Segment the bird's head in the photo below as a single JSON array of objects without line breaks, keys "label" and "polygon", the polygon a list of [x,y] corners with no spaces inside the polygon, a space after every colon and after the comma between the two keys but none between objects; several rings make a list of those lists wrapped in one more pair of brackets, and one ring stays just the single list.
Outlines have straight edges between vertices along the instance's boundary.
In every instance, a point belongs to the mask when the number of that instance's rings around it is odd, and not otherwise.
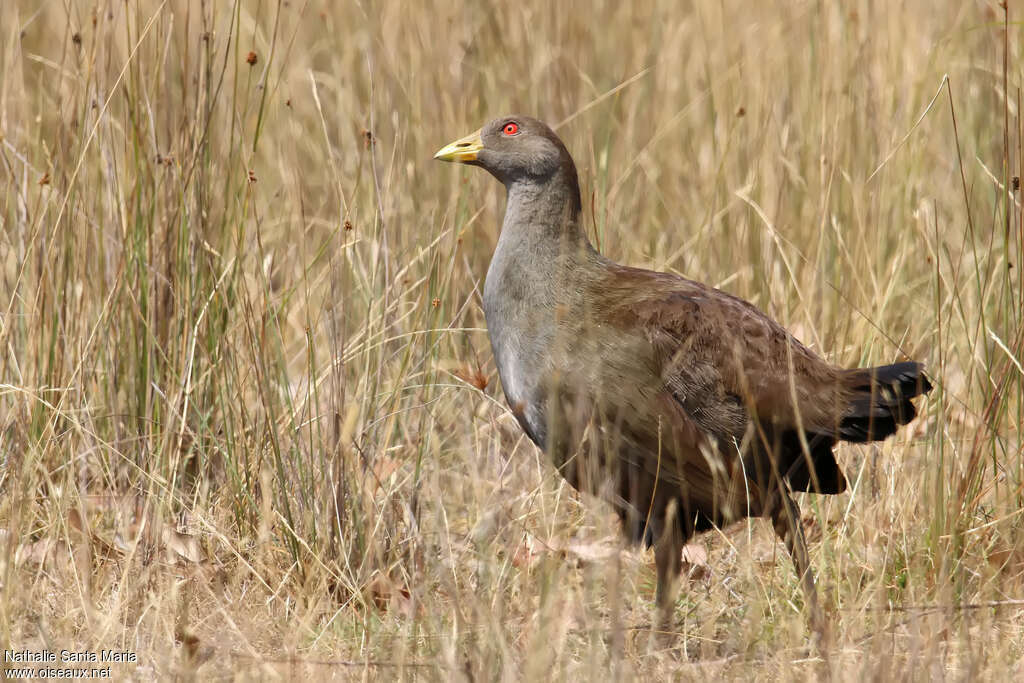
[{"label": "bird's head", "polygon": [[445,146],[434,155],[435,159],[452,162],[459,162],[482,167],[507,186],[519,180],[538,181],[551,177],[568,166],[575,172],[570,155],[557,135],[543,122],[527,116],[511,115],[494,119],[475,132]]},{"label": "bird's head", "polygon": [[510,200],[515,191],[519,196],[543,194],[551,206],[551,215],[567,216],[572,222],[578,217],[582,208],[578,177],[574,162],[566,147],[550,127],[541,121],[528,116],[512,115],[494,119],[475,132],[451,143],[437,152],[433,158],[445,161],[463,163],[482,167],[503,183],[509,192]]}]

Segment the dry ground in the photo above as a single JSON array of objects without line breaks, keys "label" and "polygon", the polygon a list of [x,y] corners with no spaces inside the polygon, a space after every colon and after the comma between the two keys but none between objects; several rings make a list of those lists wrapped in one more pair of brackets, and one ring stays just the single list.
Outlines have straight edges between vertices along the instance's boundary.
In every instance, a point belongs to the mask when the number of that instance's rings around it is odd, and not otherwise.
[{"label": "dry ground", "polygon": [[[806,678],[831,670],[838,680],[1024,677],[1024,462],[1020,429],[1024,412],[1024,247],[1020,200],[1023,7],[985,2],[517,2],[162,2],[4,0],[0,7],[0,639],[6,650],[129,650],[139,661],[112,666],[114,677],[527,679]],[[679,649],[665,652],[650,637],[654,561],[643,551],[616,552],[615,522],[601,503],[576,497],[523,437],[503,405],[480,310],[480,290],[504,201],[499,185],[482,172],[432,162],[436,148],[508,110],[532,113],[556,124],[579,163],[591,236],[615,260],[687,274],[750,299],[835,362],[856,366],[919,357],[937,382],[919,420],[884,445],[839,449],[853,488],[837,498],[801,498],[836,643],[828,665],[809,653],[801,596],[788,558],[762,521],[700,536],[678,610]]]}]

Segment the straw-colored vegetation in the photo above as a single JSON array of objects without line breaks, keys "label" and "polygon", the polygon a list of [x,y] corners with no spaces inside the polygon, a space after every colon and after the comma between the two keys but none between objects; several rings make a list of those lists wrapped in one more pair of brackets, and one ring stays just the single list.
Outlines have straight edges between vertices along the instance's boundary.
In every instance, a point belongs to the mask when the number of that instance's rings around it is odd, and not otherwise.
[{"label": "straw-colored vegetation", "polygon": [[432,162],[433,151],[501,112],[520,111],[557,123],[580,168],[588,230],[603,252],[620,262],[683,273],[751,300],[833,361],[852,366],[912,358],[926,361],[936,385],[918,420],[883,445],[839,448],[852,491],[830,499],[801,496],[816,572],[834,632],[831,669],[838,678],[1005,678],[1024,676],[1024,453],[1024,304],[1021,199],[1021,10],[988,3],[517,2],[56,2],[4,0],[0,12],[0,640],[8,650],[130,650],[139,662],[113,665],[113,676],[438,678],[484,680],[686,677],[786,678],[819,675],[792,564],[764,521],[753,521],[698,537],[679,606],[676,651],[650,637],[654,572],[650,552],[618,551],[614,515],[599,501],[578,498],[523,436],[502,399],[480,310],[480,291],[504,204],[500,186],[481,171]]}]

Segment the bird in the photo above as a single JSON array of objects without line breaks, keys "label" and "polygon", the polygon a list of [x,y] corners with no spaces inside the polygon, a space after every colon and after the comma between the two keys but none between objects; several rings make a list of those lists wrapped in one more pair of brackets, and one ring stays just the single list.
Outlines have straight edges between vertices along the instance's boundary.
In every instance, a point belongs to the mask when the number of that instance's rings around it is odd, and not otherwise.
[{"label": "bird", "polygon": [[788,549],[801,585],[812,631],[819,640],[826,632],[794,491],[838,495],[848,486],[833,449],[841,442],[863,443],[884,440],[918,415],[913,400],[933,389],[922,362],[908,361],[868,368],[842,368],[826,361],[752,304],[719,289],[677,275],[621,265],[598,253],[586,235],[577,167],[565,145],[546,123],[523,114],[495,118],[476,131],[441,148],[433,158],[483,168],[506,187],[506,206],[498,240],[487,271],[482,301],[490,342],[505,398],[519,425],[573,488],[606,499],[617,512],[627,541],[654,547],[656,571],[655,602],[662,628],[671,624],[684,545],[697,533],[750,517],[765,517]]}]

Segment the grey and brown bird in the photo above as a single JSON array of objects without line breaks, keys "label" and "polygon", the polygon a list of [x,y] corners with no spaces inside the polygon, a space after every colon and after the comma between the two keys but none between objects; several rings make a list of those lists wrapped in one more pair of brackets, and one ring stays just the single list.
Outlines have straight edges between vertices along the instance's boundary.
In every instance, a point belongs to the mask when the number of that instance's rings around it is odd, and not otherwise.
[{"label": "grey and brown bird", "polygon": [[904,362],[873,368],[845,369],[826,362],[753,305],[722,291],[679,276],[616,264],[596,251],[585,234],[577,169],[564,144],[544,122],[515,114],[492,120],[479,130],[442,148],[434,158],[482,167],[504,184],[508,197],[501,231],[486,277],[483,306],[496,365],[509,406],[528,437],[548,455],[564,478],[577,489],[602,496],[615,507],[630,540],[654,545],[657,571],[656,600],[665,621],[671,613],[683,545],[694,533],[747,517],[767,517],[787,546],[801,581],[813,627],[819,635],[823,627],[798,510],[792,491],[838,494],[848,485],[832,451],[839,441],[860,443],[885,439],[917,415],[911,400],[932,389],[920,362]]}]

